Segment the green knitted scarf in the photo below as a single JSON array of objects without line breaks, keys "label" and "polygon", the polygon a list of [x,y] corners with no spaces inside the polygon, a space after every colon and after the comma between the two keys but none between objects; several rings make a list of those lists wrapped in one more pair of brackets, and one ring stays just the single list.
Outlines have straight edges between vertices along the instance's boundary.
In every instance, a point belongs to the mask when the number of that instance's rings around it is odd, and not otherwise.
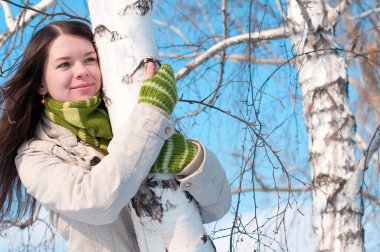
[{"label": "green knitted scarf", "polygon": [[84,100],[73,102],[60,102],[48,97],[46,101],[44,113],[53,122],[66,128],[75,134],[79,139],[100,149],[104,154],[108,154],[107,147],[112,137],[112,131],[108,114],[102,102],[100,94],[99,93],[91,98]]}]

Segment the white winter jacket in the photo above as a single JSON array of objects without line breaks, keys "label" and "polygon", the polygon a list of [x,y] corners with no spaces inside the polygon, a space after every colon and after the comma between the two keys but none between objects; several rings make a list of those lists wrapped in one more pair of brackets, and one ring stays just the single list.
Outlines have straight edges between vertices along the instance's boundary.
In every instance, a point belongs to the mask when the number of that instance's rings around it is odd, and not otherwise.
[{"label": "white winter jacket", "polygon": [[[119,132],[114,132],[114,136],[108,147],[109,154],[105,156],[93,147],[79,141],[73,133],[43,117],[36,130],[35,138],[24,143],[19,149],[15,161],[19,176],[28,193],[49,210],[52,222],[59,232],[67,242],[69,251],[139,251],[129,210],[127,204],[135,194],[155,161],[164,143],[174,132],[174,122],[155,109],[146,104],[138,104]],[[220,218],[229,210],[231,199],[229,184],[218,160],[214,154],[198,143],[200,148],[194,161],[186,168],[179,179],[181,189],[189,192],[198,203],[201,216],[203,223],[214,221]]]}]

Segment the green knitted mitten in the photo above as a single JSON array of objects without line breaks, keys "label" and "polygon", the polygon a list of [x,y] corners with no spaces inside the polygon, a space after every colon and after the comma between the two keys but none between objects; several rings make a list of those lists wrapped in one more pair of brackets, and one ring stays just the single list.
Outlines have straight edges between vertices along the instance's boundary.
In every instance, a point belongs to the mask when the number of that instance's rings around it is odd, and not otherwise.
[{"label": "green knitted mitten", "polygon": [[143,81],[140,92],[139,97],[138,103],[148,103],[153,105],[165,111],[170,115],[173,111],[178,99],[178,94],[176,85],[175,81],[175,77],[172,69],[169,65],[165,64],[160,67],[152,78]]},{"label": "green knitted mitten", "polygon": [[176,174],[182,171],[194,158],[198,150],[197,146],[193,143],[188,140],[180,134],[176,133],[166,140],[157,159],[155,163],[151,168],[150,173],[165,173]]}]

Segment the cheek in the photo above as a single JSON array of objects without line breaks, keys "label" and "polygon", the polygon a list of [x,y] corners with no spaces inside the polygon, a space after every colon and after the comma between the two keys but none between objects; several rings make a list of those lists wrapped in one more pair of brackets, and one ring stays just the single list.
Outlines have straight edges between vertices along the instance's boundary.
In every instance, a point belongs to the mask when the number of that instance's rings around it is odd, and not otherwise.
[{"label": "cheek", "polygon": [[93,74],[97,81],[101,84],[102,80],[102,77],[101,72],[99,67],[97,67],[93,69]]},{"label": "cheek", "polygon": [[61,76],[58,75],[60,74],[48,74],[47,76],[46,74],[46,79],[47,85],[54,88],[55,87],[60,86],[60,83],[65,79]]},{"label": "cheek", "polygon": [[55,75],[49,73],[49,71],[47,71],[44,76],[44,83],[46,86],[49,92],[51,92],[51,89],[54,89],[54,85],[56,82]]},{"label": "cheek", "polygon": [[47,72],[44,79],[45,79],[45,83],[47,87],[49,93],[53,94],[58,95],[62,94],[63,90],[67,88],[70,84],[71,83],[71,79],[70,74],[66,73],[54,72]]}]

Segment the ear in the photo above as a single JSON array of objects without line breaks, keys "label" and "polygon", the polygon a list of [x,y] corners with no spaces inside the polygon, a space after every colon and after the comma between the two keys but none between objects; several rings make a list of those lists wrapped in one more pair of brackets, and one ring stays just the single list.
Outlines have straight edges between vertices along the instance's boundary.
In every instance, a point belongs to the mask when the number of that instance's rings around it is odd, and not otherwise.
[{"label": "ear", "polygon": [[48,92],[47,88],[45,84],[41,84],[41,85],[38,90],[38,92],[37,90],[38,94],[42,95],[46,95]]}]

